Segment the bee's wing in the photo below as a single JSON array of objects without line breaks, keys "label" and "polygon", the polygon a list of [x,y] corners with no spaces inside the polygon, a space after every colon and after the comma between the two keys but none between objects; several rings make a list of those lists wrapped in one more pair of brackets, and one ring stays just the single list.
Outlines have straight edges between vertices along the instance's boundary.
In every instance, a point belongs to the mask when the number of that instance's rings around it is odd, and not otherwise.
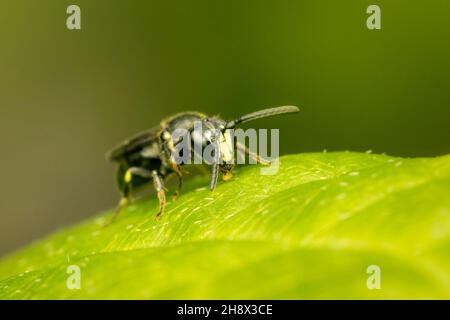
[{"label": "bee's wing", "polygon": [[124,141],[107,153],[106,157],[108,161],[117,161],[125,157],[130,154],[137,152],[142,152],[143,155],[149,157],[156,156],[158,152],[158,137],[162,127],[158,126],[145,131],[141,132],[137,134],[131,138]]}]

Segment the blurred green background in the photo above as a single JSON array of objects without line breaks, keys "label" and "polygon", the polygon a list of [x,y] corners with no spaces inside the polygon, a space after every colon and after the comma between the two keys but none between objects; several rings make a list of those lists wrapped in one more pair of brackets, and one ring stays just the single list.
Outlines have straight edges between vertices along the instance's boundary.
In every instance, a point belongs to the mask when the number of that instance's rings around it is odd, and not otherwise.
[{"label": "blurred green background", "polygon": [[[0,255],[56,229],[115,205],[118,198],[114,178],[115,167],[105,162],[104,153],[118,142],[140,130],[156,125],[162,117],[185,110],[197,110],[231,119],[243,113],[269,106],[293,104],[301,107],[301,114],[259,121],[256,126],[281,128],[281,153],[333,150],[375,151],[400,156],[435,156],[450,152],[450,3],[446,0],[416,1],[294,1],[290,0],[164,1],[84,0],[62,1],[3,0],[0,4],[0,126],[1,151]],[[82,30],[66,30],[66,9],[71,3],[81,6]],[[381,6],[382,30],[368,30],[366,9],[371,3]]]}]

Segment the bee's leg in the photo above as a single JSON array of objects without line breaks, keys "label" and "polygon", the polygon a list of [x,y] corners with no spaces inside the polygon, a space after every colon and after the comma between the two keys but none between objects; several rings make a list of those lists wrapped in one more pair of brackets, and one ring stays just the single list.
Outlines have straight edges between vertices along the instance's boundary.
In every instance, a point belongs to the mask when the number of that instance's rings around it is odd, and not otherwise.
[{"label": "bee's leg", "polygon": [[170,161],[172,169],[178,176],[181,176],[182,174],[180,165],[179,165],[176,163],[172,161]]},{"label": "bee's leg", "polygon": [[124,207],[125,207],[129,204],[130,200],[131,187],[131,183],[133,175],[149,178],[151,177],[151,172],[145,169],[137,167],[129,167],[125,173],[123,178],[124,182],[124,188],[122,192],[122,196],[120,201],[116,208],[115,212],[113,216],[108,223],[105,224],[105,226],[113,222],[119,215]]},{"label": "bee's leg", "polygon": [[116,208],[112,217],[108,220],[102,224],[102,227],[106,227],[110,225],[111,223],[115,221],[121,212],[123,208],[127,206],[129,202],[129,196],[124,193],[123,193],[121,198]]},{"label": "bee's leg", "polygon": [[175,173],[177,175],[178,183],[177,189],[173,195],[172,196],[173,200],[176,200],[181,190],[182,186],[182,174],[180,165],[174,162],[170,162],[172,163],[172,169]]},{"label": "bee's leg", "polygon": [[219,173],[220,163],[221,154],[220,149],[220,145],[217,143],[215,148],[214,161],[211,168],[211,172],[210,189],[213,192],[216,186]]},{"label": "bee's leg", "polygon": [[[164,159],[164,162],[160,169],[160,172],[163,177],[165,177],[173,173],[176,175],[178,183],[176,191],[172,194],[172,200],[176,200],[181,191],[182,185],[182,173],[180,165],[179,165],[171,160],[173,159]],[[170,169],[173,171],[168,172],[168,169]]]},{"label": "bee's leg", "polygon": [[243,152],[258,163],[264,165],[270,165],[271,163],[270,161],[266,159],[261,157],[257,154],[253,152],[250,151],[245,145],[238,142],[236,144],[237,149],[242,152]]},{"label": "bee's leg", "polygon": [[115,210],[115,214],[112,219],[113,220],[115,220],[122,210],[124,208],[130,203],[129,193],[124,193],[121,198]]},{"label": "bee's leg", "polygon": [[178,183],[176,191],[173,193],[172,198],[174,200],[176,200],[179,195],[181,191],[182,185],[183,185],[181,171],[180,173],[176,172],[174,173],[176,174],[178,181]]},{"label": "bee's leg", "polygon": [[156,170],[155,170],[151,172],[151,175],[153,179],[153,183],[159,200],[159,211],[155,218],[156,220],[160,220],[159,219],[164,212],[164,210],[166,202],[165,194],[163,180],[161,176],[159,176]]},{"label": "bee's leg", "polygon": [[212,165],[211,172],[210,189],[212,191],[214,191],[216,186],[219,172],[219,164],[215,163]]}]

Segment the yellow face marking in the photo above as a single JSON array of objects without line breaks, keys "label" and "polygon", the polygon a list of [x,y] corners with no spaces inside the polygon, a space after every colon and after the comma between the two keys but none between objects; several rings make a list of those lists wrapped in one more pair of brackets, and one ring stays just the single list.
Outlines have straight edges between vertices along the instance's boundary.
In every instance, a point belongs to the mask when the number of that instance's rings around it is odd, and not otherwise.
[{"label": "yellow face marking", "polygon": [[231,162],[233,159],[232,140],[231,134],[230,134],[228,130],[226,130],[224,134],[221,134],[220,139],[220,149],[222,154],[222,158],[224,162]]}]

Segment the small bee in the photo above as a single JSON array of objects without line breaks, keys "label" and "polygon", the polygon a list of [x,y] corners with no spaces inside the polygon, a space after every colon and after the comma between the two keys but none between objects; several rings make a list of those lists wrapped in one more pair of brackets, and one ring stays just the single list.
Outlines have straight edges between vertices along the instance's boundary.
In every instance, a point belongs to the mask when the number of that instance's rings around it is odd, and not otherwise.
[{"label": "small bee", "polygon": [[[159,211],[156,216],[158,220],[163,213],[166,201],[164,182],[169,175],[174,174],[178,177],[178,187],[174,194],[174,199],[178,196],[182,187],[182,174],[180,166],[174,159],[173,154],[175,147],[180,139],[174,140],[173,135],[176,129],[181,129],[192,133],[192,144],[199,143],[203,148],[213,143],[217,148],[214,157],[218,160],[211,163],[211,173],[210,188],[212,192],[215,188],[220,170],[225,181],[230,179],[233,166],[231,162],[235,150],[230,150],[231,145],[245,153],[259,163],[269,165],[268,161],[251,152],[246,146],[239,143],[231,144],[229,139],[234,139],[227,133],[227,129],[233,129],[239,124],[257,119],[269,117],[281,114],[299,112],[298,108],[294,106],[283,106],[279,107],[266,109],[250,113],[228,122],[216,117],[209,117],[204,114],[196,112],[185,112],[162,120],[160,125],[138,134],[120,144],[107,154],[107,160],[118,163],[117,177],[117,183],[122,196],[114,216],[111,221],[115,219],[120,212],[130,201],[130,194],[132,189],[152,182],[159,200]],[[202,129],[200,137],[194,133],[194,125],[200,123]]]}]

